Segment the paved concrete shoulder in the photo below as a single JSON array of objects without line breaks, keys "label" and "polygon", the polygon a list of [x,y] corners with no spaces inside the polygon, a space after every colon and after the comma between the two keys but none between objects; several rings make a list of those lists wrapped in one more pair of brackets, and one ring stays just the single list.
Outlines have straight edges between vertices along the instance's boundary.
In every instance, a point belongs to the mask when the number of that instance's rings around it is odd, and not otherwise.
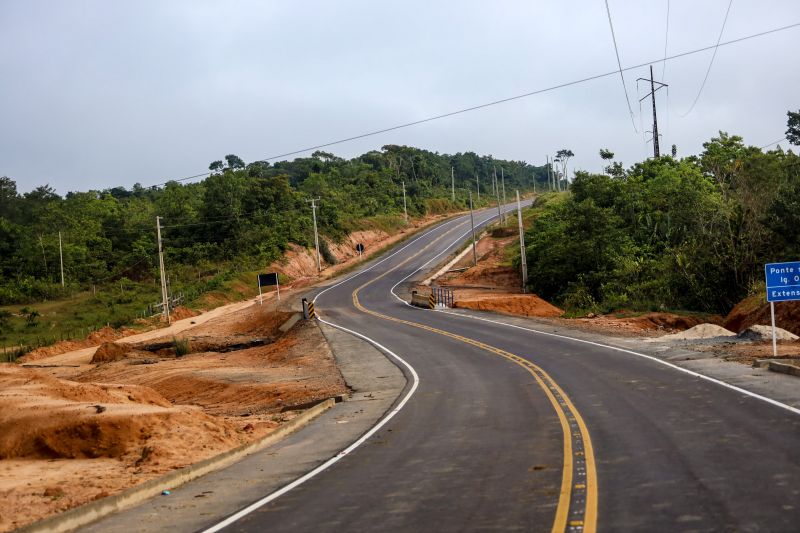
[{"label": "paved concrete shoulder", "polygon": [[87,532],[148,532],[159,531],[182,532],[196,531],[208,527],[308,472],[346,447],[373,426],[394,403],[407,384],[401,371],[380,352],[368,343],[337,329],[320,324],[324,334],[331,346],[343,375],[352,393],[346,401],[338,404],[307,426],[278,443],[248,457],[229,467],[186,484],[172,491],[171,495],[152,499],[140,505],[101,520],[81,530]]}]

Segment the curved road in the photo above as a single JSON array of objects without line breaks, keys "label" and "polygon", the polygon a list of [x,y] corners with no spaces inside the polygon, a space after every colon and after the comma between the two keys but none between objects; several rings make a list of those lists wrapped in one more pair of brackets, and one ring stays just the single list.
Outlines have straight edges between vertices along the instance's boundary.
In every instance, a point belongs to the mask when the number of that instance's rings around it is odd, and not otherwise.
[{"label": "curved road", "polygon": [[[316,301],[321,320],[364,336],[392,355],[409,380],[397,404],[373,435],[318,474],[284,494],[212,528],[228,531],[443,531],[502,530],[557,531],[800,531],[800,414],[621,350],[451,313],[411,308],[393,295],[396,286],[424,266],[433,265],[467,238],[470,219],[461,217],[437,226],[346,280],[321,292]],[[476,222],[483,226],[496,212],[476,213]]]}]

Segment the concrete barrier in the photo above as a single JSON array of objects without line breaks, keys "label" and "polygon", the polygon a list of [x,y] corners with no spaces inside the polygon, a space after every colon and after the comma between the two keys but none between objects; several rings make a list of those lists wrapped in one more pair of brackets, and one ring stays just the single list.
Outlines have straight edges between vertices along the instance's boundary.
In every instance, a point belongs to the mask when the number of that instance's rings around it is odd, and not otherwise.
[{"label": "concrete barrier", "polygon": [[430,307],[429,295],[425,295],[421,294],[416,291],[413,291],[412,296],[411,305],[427,309],[431,308]]},{"label": "concrete barrier", "polygon": [[800,367],[784,363],[780,363],[775,361],[769,361],[768,368],[770,371],[782,373],[795,376],[800,377]]},{"label": "concrete barrier", "polygon": [[297,322],[303,317],[302,313],[293,313],[279,328],[279,330],[284,333],[285,333],[292,329]]}]

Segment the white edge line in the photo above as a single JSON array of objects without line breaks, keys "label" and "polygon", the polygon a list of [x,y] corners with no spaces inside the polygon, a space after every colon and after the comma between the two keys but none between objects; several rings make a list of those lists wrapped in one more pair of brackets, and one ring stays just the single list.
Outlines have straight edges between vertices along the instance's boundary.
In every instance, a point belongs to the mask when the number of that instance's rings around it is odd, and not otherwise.
[{"label": "white edge line", "polygon": [[356,441],[325,462],[299,478],[248,506],[208,529],[204,530],[204,533],[214,533],[234,523],[240,519],[304,483],[329,468],[361,445],[392,419],[406,404],[419,386],[419,377],[415,370],[409,363],[387,348],[373,340],[357,332],[329,322],[319,318],[321,322],[361,338],[375,346],[379,349],[389,354],[405,366],[413,376],[413,383],[410,389],[403,399],[376,424]]},{"label": "white edge line", "polygon": [[[202,532],[203,533],[214,533],[230,525],[316,476],[329,468],[361,445],[393,418],[408,402],[419,386],[419,377],[415,369],[406,361],[383,345],[364,335],[344,327],[325,320],[318,315],[318,320],[330,326],[341,330],[363,339],[393,357],[407,368],[413,377],[413,383],[406,396],[377,423],[357,440],[333,457],[304,475],[241,510]],[[315,302],[323,294],[373,269],[435,231],[457,221],[463,217],[458,217],[450,221],[446,222],[437,226],[417,237],[396,251],[372,265],[345,279],[319,292],[311,302]],[[470,232],[462,235],[442,252],[424,264],[420,269],[427,265],[462,239]],[[399,299],[393,290],[396,285],[392,289],[392,294]],[[493,216],[478,225],[493,219]],[[410,275],[400,281],[407,279]]]},{"label": "white edge line", "polygon": [[[230,525],[316,476],[330,467],[357,448],[378,431],[402,409],[417,389],[419,385],[419,377],[415,369],[406,361],[383,345],[364,335],[339,325],[329,322],[318,316],[318,320],[330,326],[341,330],[363,339],[393,357],[407,368],[413,377],[413,384],[403,399],[369,430],[353,443],[322,464],[295,480],[235,513],[224,520],[204,530],[203,533],[214,533]],[[312,301],[316,302],[317,298],[326,292],[335,288],[373,269],[433,232],[459,220],[459,217],[428,230],[385,258],[349,277],[319,292]]]},{"label": "white edge line", "polygon": [[[390,292],[397,300],[410,307],[414,307],[395,293],[395,289],[402,283],[420,271],[442,255],[446,253],[454,246],[462,242],[463,238],[471,233],[471,228],[470,230],[459,236],[439,253],[391,287]],[[479,226],[486,224],[499,216],[497,215],[492,215],[477,224]],[[508,213],[516,209],[515,207],[509,208],[508,205],[503,207],[503,214]]]},{"label": "white edge line", "polygon": [[318,298],[325,293],[365,273],[370,271],[379,265],[395,256],[421,239],[430,235],[436,230],[440,229],[458,220],[464,216],[458,217],[430,229],[417,237],[396,251],[370,266],[341,281],[322,290],[313,298],[312,302],[315,303]]},{"label": "white edge line", "polygon": [[[574,337],[541,331],[500,321],[447,311],[439,311],[446,314],[505,326],[538,334],[560,338],[608,349],[644,358],[681,372],[762,401],[796,414],[800,416],[800,409],[721,380],[674,364],[656,357],[626,349],[597,342],[580,339]],[[391,294],[400,301],[410,307],[421,310],[420,308],[416,308],[397,295],[394,290],[398,285],[418,272],[457,243],[455,241],[442,252],[423,265],[391,288]],[[467,234],[460,236],[460,240]]]},{"label": "white edge line", "polygon": [[527,331],[537,334],[555,337],[574,341],[641,357],[695,377],[699,378],[765,402],[784,409],[800,416],[800,409],[765,396],[753,392],[724,381],[677,365],[654,356],[619,347],[549,332],[545,332],[526,327],[490,319],[448,311],[441,311],[447,314],[496,324]]}]

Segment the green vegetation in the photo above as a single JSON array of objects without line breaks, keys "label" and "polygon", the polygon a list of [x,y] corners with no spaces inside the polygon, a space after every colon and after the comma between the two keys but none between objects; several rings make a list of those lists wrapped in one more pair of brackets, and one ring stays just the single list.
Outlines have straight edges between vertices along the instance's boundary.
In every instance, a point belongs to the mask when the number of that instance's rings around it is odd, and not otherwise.
[{"label": "green vegetation", "polygon": [[190,353],[190,344],[188,339],[182,338],[180,339],[173,337],[173,344],[175,351],[176,357],[181,357]]},{"label": "green vegetation", "polygon": [[[726,313],[763,280],[763,263],[797,259],[800,249],[800,157],[779,148],[767,151],[744,145],[741,138],[723,133],[706,143],[700,156],[681,159],[665,156],[639,163],[625,171],[619,163],[610,165],[606,174],[577,173],[568,193],[545,195],[533,210],[534,224],[526,234],[526,248],[531,290],[563,306],[568,312],[677,309]],[[604,148],[599,155],[609,162],[614,154]]]},{"label": "green vegetation", "polygon": [[[197,183],[169,182],[162,187],[146,188],[138,184],[129,189],[118,187],[100,191],[70,192],[62,197],[47,185],[21,195],[11,177],[0,178],[0,346],[37,346],[68,338],[79,338],[98,326],[123,326],[148,313],[148,306],[160,300],[155,220],[160,215],[170,293],[174,296],[183,293],[186,304],[211,305],[251,295],[256,272],[282,255],[290,243],[313,246],[311,210],[306,199],[321,198],[316,216],[322,238],[321,250],[328,262],[335,262],[326,242],[337,242],[354,230],[373,229],[394,232],[404,225],[402,183],[406,190],[408,214],[413,217],[465,209],[468,188],[475,188],[475,176],[480,175],[482,191],[491,190],[491,169],[504,170],[507,190],[530,190],[536,180],[540,189],[547,183],[547,169],[520,162],[496,160],[471,153],[447,155],[392,144],[348,161],[325,152],[316,152],[310,157],[274,163],[256,162],[248,165],[233,154],[210,164],[211,176]],[[60,284],[59,231],[63,245],[65,285]],[[451,166],[455,172],[456,200],[451,197]],[[494,200],[483,193],[482,206]]]}]

